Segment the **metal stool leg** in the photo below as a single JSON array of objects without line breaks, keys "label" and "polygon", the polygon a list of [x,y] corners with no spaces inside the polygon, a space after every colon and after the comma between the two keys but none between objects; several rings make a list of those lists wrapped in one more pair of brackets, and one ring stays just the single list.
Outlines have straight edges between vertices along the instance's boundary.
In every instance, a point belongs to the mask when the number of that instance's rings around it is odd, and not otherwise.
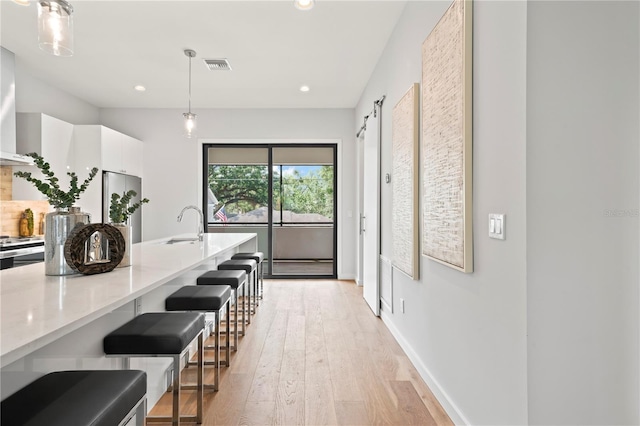
[{"label": "metal stool leg", "polygon": [[180,414],[179,410],[180,402],[180,377],[181,373],[180,368],[180,355],[173,357],[173,377],[172,400],[173,404],[172,417],[172,426],[179,426],[180,422]]},{"label": "metal stool leg", "polygon": [[230,324],[230,308],[229,304],[227,304],[226,313],[226,366],[230,368],[230,353],[231,345]]},{"label": "metal stool leg", "polygon": [[219,388],[220,359],[220,312],[218,311],[214,313],[215,319],[215,354],[214,360],[215,364],[214,369],[214,389],[216,392]]},{"label": "metal stool leg", "polygon": [[245,281],[242,286],[243,286],[242,292],[243,296],[242,301],[242,330],[241,335],[245,337],[246,325],[246,286],[247,282]]},{"label": "metal stool leg", "polygon": [[251,289],[252,283],[251,281],[252,277],[250,273],[247,277],[247,281],[245,284],[248,297],[246,298],[248,306],[248,309],[247,324],[251,324],[252,307],[251,294],[252,294]]},{"label": "metal stool leg", "polygon": [[262,261],[259,266],[260,268],[260,299],[263,299],[264,287],[263,289],[264,281],[264,261]]},{"label": "metal stool leg", "polygon": [[199,361],[198,365],[197,392],[197,418],[196,420],[198,424],[201,424],[203,419],[203,404],[204,382],[204,333],[201,333],[198,339],[198,357]]},{"label": "metal stool leg", "polygon": [[254,280],[253,284],[254,288],[254,303],[255,307],[259,307],[259,296],[258,298],[259,290],[259,285],[258,281],[259,273],[259,266],[257,266],[255,271],[254,272]]}]

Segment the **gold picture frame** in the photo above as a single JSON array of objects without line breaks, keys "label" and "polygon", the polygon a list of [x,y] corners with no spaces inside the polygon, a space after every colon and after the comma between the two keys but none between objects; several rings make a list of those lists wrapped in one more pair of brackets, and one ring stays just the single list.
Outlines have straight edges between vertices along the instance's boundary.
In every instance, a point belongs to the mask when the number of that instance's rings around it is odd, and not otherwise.
[{"label": "gold picture frame", "polygon": [[422,253],[428,258],[466,273],[473,273],[472,183],[472,24],[473,4],[471,0],[454,0],[448,9],[423,43],[422,50],[422,142],[423,210]]}]

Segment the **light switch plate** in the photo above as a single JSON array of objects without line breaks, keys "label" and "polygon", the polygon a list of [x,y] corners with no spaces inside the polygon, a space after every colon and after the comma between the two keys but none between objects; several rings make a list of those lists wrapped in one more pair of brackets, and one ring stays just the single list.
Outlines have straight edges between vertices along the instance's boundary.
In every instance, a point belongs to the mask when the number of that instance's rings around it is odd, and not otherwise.
[{"label": "light switch plate", "polygon": [[489,237],[491,238],[504,240],[506,232],[506,214],[489,214]]}]

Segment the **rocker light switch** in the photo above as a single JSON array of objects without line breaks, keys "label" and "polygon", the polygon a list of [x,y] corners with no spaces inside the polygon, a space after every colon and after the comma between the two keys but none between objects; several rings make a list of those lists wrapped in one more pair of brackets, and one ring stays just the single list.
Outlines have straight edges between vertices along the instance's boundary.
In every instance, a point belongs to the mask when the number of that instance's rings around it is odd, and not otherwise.
[{"label": "rocker light switch", "polygon": [[505,235],[506,226],[505,219],[506,215],[502,214],[489,214],[489,237],[491,238],[505,240]]}]

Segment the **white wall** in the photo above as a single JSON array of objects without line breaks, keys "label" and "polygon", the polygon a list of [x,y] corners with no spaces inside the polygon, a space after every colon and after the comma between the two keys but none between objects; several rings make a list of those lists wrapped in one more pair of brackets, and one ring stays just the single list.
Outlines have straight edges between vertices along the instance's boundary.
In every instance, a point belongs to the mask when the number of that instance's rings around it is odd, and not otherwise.
[{"label": "white wall", "polygon": [[[525,226],[526,50],[526,4],[522,2],[483,2],[475,2],[474,25],[474,232],[475,273],[466,275],[424,258],[421,262],[420,280],[415,282],[394,270],[394,314],[383,311],[383,318],[455,422],[475,424],[525,424],[527,420],[526,355],[526,230]],[[409,2],[382,56],[356,109],[355,124],[359,128],[374,99],[387,94],[382,115],[382,175],[391,171],[391,109],[413,82],[421,82],[421,44],[451,2]],[[391,256],[391,202],[390,185],[382,184],[382,254]],[[507,213],[507,240],[490,240],[487,235],[487,213]],[[400,313],[399,298],[405,299],[405,314]]]},{"label": "white wall", "polygon": [[[202,180],[201,170],[202,146],[199,141],[187,139],[182,135],[183,123],[182,110],[162,109],[103,109],[99,115],[102,124],[144,141],[144,154],[143,187],[144,195],[152,201],[143,208],[144,240],[182,233],[195,232],[196,216],[186,215],[181,223],[176,223],[176,218],[182,207],[191,204],[200,205]],[[339,186],[338,211],[338,275],[342,278],[355,278],[356,224],[355,213],[356,207],[355,134],[353,130],[354,112],[350,109],[206,109],[193,111],[198,114],[198,138],[224,140],[229,143],[235,140],[297,140],[340,139],[338,173]]]},{"label": "white wall", "polygon": [[40,80],[34,77],[28,73],[21,67],[20,58],[17,56],[16,73],[16,112],[26,112],[43,113],[67,122],[74,124],[99,124],[99,109],[95,106],[89,103]]},{"label": "white wall", "polygon": [[[474,274],[465,275],[422,258],[420,281],[413,281],[394,271],[394,312],[381,315],[455,421],[476,424],[640,424],[639,390],[638,238],[639,170],[639,4],[635,2],[511,2],[476,1],[474,17]],[[359,128],[374,99],[388,95],[383,109],[382,174],[391,171],[391,109],[412,82],[420,81],[420,46],[447,4],[409,2],[356,108],[355,128]],[[382,254],[391,255],[391,212],[389,186],[382,183]],[[506,241],[487,239],[487,213],[507,213]],[[406,313],[399,313],[399,298],[405,299]]]},{"label": "white wall", "polygon": [[529,406],[529,421],[533,424],[640,424],[638,384],[638,294],[639,120],[638,2],[530,2],[528,8],[527,223]]}]

